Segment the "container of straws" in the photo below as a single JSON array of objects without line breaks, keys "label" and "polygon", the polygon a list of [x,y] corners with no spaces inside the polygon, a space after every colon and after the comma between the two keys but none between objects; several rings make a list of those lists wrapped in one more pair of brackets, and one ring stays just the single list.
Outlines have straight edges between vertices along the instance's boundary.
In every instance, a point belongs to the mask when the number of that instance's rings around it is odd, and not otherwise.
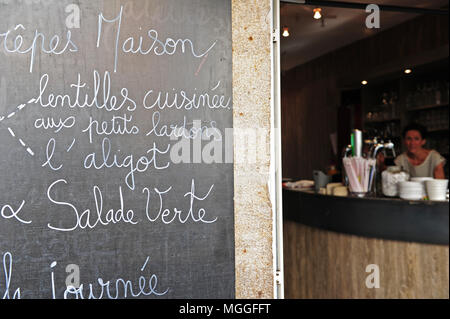
[{"label": "container of straws", "polygon": [[361,157],[343,157],[343,164],[348,180],[349,191],[355,196],[364,197],[371,192],[374,182],[376,171],[376,159],[368,159]]}]

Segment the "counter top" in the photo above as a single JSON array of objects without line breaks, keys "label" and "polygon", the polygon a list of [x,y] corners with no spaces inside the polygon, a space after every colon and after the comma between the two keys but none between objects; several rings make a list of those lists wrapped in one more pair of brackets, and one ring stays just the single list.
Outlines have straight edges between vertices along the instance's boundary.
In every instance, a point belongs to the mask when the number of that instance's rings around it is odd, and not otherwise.
[{"label": "counter top", "polygon": [[445,245],[449,245],[449,202],[423,201],[410,201],[394,198],[377,198],[369,197],[361,198],[349,196],[345,197],[317,194],[313,191],[283,188],[283,214],[285,219],[297,222],[306,225],[328,230],[355,235],[385,239]]}]

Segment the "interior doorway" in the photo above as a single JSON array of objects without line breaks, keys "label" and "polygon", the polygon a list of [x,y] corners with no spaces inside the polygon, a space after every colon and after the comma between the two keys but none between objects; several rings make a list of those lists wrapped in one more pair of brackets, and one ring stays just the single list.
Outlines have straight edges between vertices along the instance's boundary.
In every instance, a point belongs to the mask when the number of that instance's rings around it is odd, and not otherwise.
[{"label": "interior doorway", "polygon": [[[389,141],[395,145],[395,155],[405,151],[402,136],[402,129],[414,121],[428,127],[429,134],[426,147],[437,151],[449,161],[448,120],[448,1],[435,0],[429,1],[411,0],[406,3],[393,0],[376,0],[376,6],[362,1],[343,2],[329,1],[281,0],[279,4],[279,57],[280,91],[279,121],[281,150],[282,193],[286,191],[285,186],[312,189],[313,171],[319,171],[343,182],[342,156],[349,142],[352,129],[362,130],[364,141]],[[308,264],[308,260],[296,260],[299,251],[308,247],[299,245],[300,238],[294,239],[297,234],[283,232],[283,249],[285,298],[309,298],[304,285],[327,287],[327,282],[315,283],[314,280],[325,280],[318,274],[299,272],[300,267],[314,269],[314,265]],[[285,219],[280,222],[286,225],[291,221]],[[290,209],[281,202],[282,210]],[[393,161],[395,156],[386,154]],[[445,173],[448,179],[448,164]]]}]

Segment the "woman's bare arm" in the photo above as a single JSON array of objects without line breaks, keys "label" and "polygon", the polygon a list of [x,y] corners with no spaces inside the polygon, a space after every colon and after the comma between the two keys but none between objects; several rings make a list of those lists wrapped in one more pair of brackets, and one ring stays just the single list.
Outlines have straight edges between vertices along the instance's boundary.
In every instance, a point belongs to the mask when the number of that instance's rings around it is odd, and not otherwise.
[{"label": "woman's bare arm", "polygon": [[444,167],[443,163],[441,163],[437,165],[434,170],[434,174],[433,174],[435,179],[445,179]]}]

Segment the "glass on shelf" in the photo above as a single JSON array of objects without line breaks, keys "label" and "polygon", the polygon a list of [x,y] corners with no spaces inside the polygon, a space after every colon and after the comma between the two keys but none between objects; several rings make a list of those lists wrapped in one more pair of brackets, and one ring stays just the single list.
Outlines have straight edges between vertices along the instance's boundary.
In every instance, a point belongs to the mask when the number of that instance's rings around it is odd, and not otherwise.
[{"label": "glass on shelf", "polygon": [[442,95],[441,92],[440,82],[436,81],[433,85],[434,98],[434,102],[436,105],[440,105],[442,101],[441,100]]},{"label": "glass on shelf", "polygon": [[437,105],[448,104],[448,81],[434,81],[432,82],[423,82],[417,84],[415,90],[407,92],[405,99],[405,105],[407,109],[418,107],[423,107]]}]

